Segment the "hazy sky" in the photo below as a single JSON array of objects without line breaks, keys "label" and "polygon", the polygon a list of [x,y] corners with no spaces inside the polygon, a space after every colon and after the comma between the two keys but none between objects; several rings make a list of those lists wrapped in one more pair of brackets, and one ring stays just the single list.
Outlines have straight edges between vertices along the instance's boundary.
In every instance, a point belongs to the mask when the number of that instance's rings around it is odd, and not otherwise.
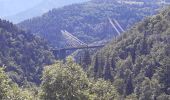
[{"label": "hazy sky", "polygon": [[36,5],[42,1],[43,0],[0,0],[0,16],[9,16],[20,12],[35,6]]},{"label": "hazy sky", "polygon": [[42,2],[46,3],[47,1],[60,2],[64,3],[65,2],[67,4],[75,2],[89,1],[87,0],[0,0],[0,16],[9,16],[14,15],[18,13],[26,10],[30,8],[34,7],[41,2],[42,4]]},{"label": "hazy sky", "polygon": [[0,0],[0,18],[3,19],[9,20],[16,23],[26,19],[31,18],[37,16],[39,16],[44,13],[47,12],[52,9],[75,3],[78,3],[88,1],[90,0]]}]

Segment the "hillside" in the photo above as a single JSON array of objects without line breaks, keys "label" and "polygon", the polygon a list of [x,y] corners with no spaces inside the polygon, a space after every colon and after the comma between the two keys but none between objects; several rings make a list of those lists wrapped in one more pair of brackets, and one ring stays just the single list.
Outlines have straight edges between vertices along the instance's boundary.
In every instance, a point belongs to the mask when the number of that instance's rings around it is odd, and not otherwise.
[{"label": "hillside", "polygon": [[170,100],[170,9],[168,9],[159,14],[152,17],[148,18],[137,24],[115,40],[114,40],[108,45],[96,54],[90,71],[95,78],[103,78],[107,80],[111,80],[116,87],[120,94],[124,95],[125,97],[130,95],[131,97],[136,96],[140,100]]},{"label": "hillside", "polygon": [[118,21],[125,30],[131,26],[135,23],[141,20],[146,16],[150,15],[155,14],[158,7],[158,5],[136,5],[122,4],[118,2],[115,0],[106,0],[108,1],[102,0],[92,0],[92,1],[80,4],[76,4],[57,9],[54,9],[43,15],[43,16],[26,20],[18,24],[19,27],[24,28],[30,30],[32,34],[38,33],[35,35],[39,35],[48,40],[51,45],[55,47],[63,47],[65,44],[65,40],[64,42],[63,37],[61,34],[61,30],[65,30],[71,33],[75,36],[79,38],[81,40],[89,44],[94,42],[113,38],[117,34],[110,23],[109,24],[108,18],[114,19],[118,20]]},{"label": "hillside", "polygon": [[[0,20],[0,100],[170,100],[170,7],[159,12],[159,14],[156,14],[159,7],[153,0],[138,0],[147,2],[148,3],[140,3],[135,0],[125,0],[121,2],[121,0],[90,0],[92,1],[80,4],[76,4],[57,9],[52,10],[40,17],[27,20],[17,25],[15,25],[5,20]],[[54,57],[50,50],[55,50],[48,46],[48,42],[54,47],[62,47],[68,43],[75,41],[78,42],[72,45],[78,47],[79,43],[87,45],[76,38],[77,37],[90,45],[84,46],[79,46],[79,48],[87,48],[82,50],[78,50],[68,57],[60,61],[54,61]],[[110,38],[112,40],[97,52],[94,48],[89,50],[89,49],[92,44],[98,44],[107,43]],[[71,52],[66,52],[66,49],[75,49],[73,48],[60,48],[53,52],[63,57],[66,54]],[[125,30],[122,34],[115,31],[122,31],[124,28]],[[121,30],[114,30],[115,27],[119,27]],[[119,26],[118,21],[123,28],[122,30]],[[63,38],[67,36],[67,40]],[[79,58],[79,62],[75,61]],[[40,38],[41,35],[44,39]]]},{"label": "hillside", "polygon": [[28,32],[26,32],[18,28],[10,22],[3,20],[0,19],[0,66],[6,66],[5,70],[13,81],[14,81],[21,85],[26,84],[23,82],[29,82],[40,83],[40,78],[43,67],[44,66],[48,64],[52,64],[53,60],[53,57],[46,43],[45,41],[41,39],[32,35]]}]

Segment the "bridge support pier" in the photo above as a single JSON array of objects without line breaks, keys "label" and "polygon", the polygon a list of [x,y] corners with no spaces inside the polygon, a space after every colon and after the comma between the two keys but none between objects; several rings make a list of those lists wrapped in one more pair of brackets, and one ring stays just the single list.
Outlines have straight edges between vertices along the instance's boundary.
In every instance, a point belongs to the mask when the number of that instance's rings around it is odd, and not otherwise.
[{"label": "bridge support pier", "polygon": [[64,60],[65,61],[67,56],[67,52],[65,52],[69,50],[72,51],[79,49],[88,49],[92,48],[90,49],[95,48],[101,48],[105,46],[103,45],[99,45],[97,46],[84,46],[69,48],[58,49],[54,50],[56,49],[52,50],[52,51],[54,55],[57,60]]},{"label": "bridge support pier", "polygon": [[62,50],[64,49],[60,50],[53,50],[53,53],[55,57],[55,59],[60,60],[65,60],[66,58],[66,50]]},{"label": "bridge support pier", "polygon": [[66,58],[66,50],[59,50],[59,59],[61,60],[65,60]]}]

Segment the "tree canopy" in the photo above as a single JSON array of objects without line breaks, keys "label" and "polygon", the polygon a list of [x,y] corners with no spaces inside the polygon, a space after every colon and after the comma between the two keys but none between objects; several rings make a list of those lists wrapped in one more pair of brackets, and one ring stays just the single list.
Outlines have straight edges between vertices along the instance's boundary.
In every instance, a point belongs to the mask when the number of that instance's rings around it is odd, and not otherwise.
[{"label": "tree canopy", "polygon": [[10,78],[5,74],[7,73],[5,73],[3,68],[0,68],[0,100],[35,100],[35,98],[33,96],[32,92],[27,90],[21,89],[19,88],[17,84],[13,83]]},{"label": "tree canopy", "polygon": [[18,24],[19,27],[30,30],[32,34],[35,34],[40,36],[46,39],[52,46],[57,47],[64,47],[65,45],[65,41],[61,33],[62,30],[65,30],[71,33],[75,36],[79,38],[81,40],[87,43],[92,43],[98,41],[110,39],[119,34],[113,28],[108,19],[109,18],[118,20],[118,21],[124,29],[125,30],[132,26],[135,23],[141,20],[145,17],[156,13],[159,6],[160,5],[156,5],[156,3],[152,5],[131,5],[118,3],[118,1],[116,0],[93,0],[85,3],[69,5],[59,9],[54,9],[43,15],[42,16],[26,20]]},{"label": "tree canopy", "polygon": [[21,85],[24,85],[26,81],[31,82],[38,84],[40,83],[40,77],[44,66],[53,63],[54,58],[48,47],[47,43],[42,39],[33,35],[32,35],[28,32],[24,31],[21,29],[20,29],[11,23],[7,21],[3,20],[0,19],[0,66],[1,66],[5,65],[6,67],[5,71],[7,72],[11,79]]},{"label": "tree canopy", "polygon": [[81,67],[73,62],[71,58],[68,58],[65,64],[64,64],[61,62],[57,62],[56,64],[49,66],[44,70],[41,87],[42,88],[41,99],[46,100],[115,100],[119,98],[119,95],[113,85],[109,82],[107,82],[103,80],[99,80],[95,81],[88,78],[86,74]]},{"label": "tree canopy", "polygon": [[94,74],[92,75],[97,78],[105,78],[113,82],[113,83],[121,95],[128,96],[132,96],[132,97],[136,95],[137,98],[141,100],[153,100],[157,98],[164,100],[168,100],[170,93],[169,89],[170,87],[170,64],[169,66],[170,60],[170,36],[169,29],[170,18],[169,13],[170,15],[170,10],[168,9],[159,14],[148,18],[137,24],[121,36],[114,40],[108,45],[96,54],[94,58],[93,64],[90,72]]}]

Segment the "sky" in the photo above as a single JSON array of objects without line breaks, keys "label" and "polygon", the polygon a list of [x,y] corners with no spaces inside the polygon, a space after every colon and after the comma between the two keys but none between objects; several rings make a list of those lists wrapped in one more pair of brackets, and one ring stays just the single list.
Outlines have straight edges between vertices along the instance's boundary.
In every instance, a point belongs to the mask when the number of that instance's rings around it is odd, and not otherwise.
[{"label": "sky", "polygon": [[59,2],[63,1],[61,2],[66,2],[68,4],[74,2],[78,2],[87,1],[89,0],[0,0],[0,16],[2,17],[11,16],[16,14],[27,10],[30,9],[43,2],[46,3],[48,1]]},{"label": "sky", "polygon": [[56,8],[63,7],[63,6],[75,3],[85,2],[86,1],[90,1],[88,0],[0,0],[0,18],[3,19],[8,20],[14,23],[18,23],[22,21],[33,17],[40,16],[45,13],[54,8]]},{"label": "sky", "polygon": [[7,16],[14,15],[15,14],[23,11],[33,7],[42,1],[43,0],[0,0],[0,16]]}]

